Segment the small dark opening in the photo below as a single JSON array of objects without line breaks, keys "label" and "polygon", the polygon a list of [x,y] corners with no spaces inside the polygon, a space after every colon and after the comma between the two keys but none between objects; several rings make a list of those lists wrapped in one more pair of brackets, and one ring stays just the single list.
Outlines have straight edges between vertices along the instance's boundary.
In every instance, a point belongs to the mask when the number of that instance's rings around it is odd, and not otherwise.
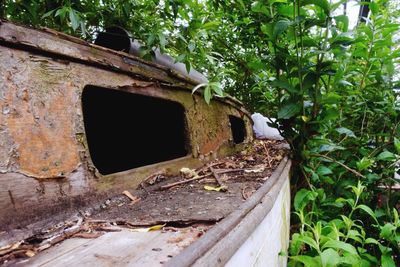
[{"label": "small dark opening", "polygon": [[122,51],[128,53],[129,53],[131,42],[129,35],[123,28],[117,27],[108,27],[105,32],[100,32],[97,37],[95,41],[95,44],[101,46],[118,51]]},{"label": "small dark opening", "polygon": [[232,134],[235,145],[236,144],[242,143],[245,139],[246,135],[246,130],[244,121],[240,118],[235,116],[229,115],[229,119],[231,127]]},{"label": "small dark opening", "polygon": [[127,170],[138,167],[182,157],[187,155],[186,143],[187,144],[184,109],[179,103],[152,97],[145,96],[109,89],[92,86],[86,86],[83,91],[82,98],[82,104],[84,123],[90,154],[93,162],[100,173],[104,175]]}]

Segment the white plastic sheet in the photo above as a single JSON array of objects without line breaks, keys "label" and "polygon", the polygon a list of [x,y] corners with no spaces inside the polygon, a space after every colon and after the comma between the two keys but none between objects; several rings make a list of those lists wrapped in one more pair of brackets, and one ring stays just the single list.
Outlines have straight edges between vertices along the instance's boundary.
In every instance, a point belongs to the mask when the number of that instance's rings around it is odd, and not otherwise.
[{"label": "white plastic sheet", "polygon": [[271,127],[266,123],[269,122],[273,122],[276,120],[272,119],[271,120],[273,121],[269,121],[269,119],[263,116],[263,115],[259,113],[255,113],[251,115],[251,117],[254,123],[253,128],[253,130],[256,136],[256,138],[261,139],[284,140],[282,139],[284,139],[276,128]]}]

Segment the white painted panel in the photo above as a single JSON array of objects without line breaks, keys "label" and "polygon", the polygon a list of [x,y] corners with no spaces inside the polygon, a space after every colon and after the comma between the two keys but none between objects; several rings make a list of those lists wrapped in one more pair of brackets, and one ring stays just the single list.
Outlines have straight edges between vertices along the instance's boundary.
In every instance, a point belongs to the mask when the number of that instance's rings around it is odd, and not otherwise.
[{"label": "white painted panel", "polygon": [[288,258],[277,255],[282,251],[286,252],[289,244],[290,210],[290,190],[289,179],[287,178],[271,210],[256,229],[230,259],[225,266],[229,267],[254,266],[269,266],[273,267],[278,266],[286,266]]}]

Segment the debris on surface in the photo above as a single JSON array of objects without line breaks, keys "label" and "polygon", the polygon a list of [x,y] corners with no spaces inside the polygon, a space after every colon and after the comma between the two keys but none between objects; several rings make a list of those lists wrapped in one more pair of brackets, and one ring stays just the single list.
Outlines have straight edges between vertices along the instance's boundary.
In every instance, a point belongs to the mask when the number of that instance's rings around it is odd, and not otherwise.
[{"label": "debris on surface", "polygon": [[235,155],[212,161],[197,169],[181,168],[181,175],[174,177],[168,176],[163,172],[159,172],[152,175],[137,189],[126,190],[112,198],[99,203],[98,207],[80,211],[78,216],[68,221],[59,223],[24,240],[0,248],[0,265],[32,257],[62,241],[69,238],[79,238],[92,239],[97,238],[108,232],[117,232],[127,228],[134,232],[147,232],[156,230],[167,231],[190,231],[187,236],[192,236],[189,241],[175,240],[170,242],[182,242],[188,245],[210,228],[214,224],[224,218],[237,208],[246,200],[267,180],[283,158],[288,152],[283,141],[267,140],[255,140],[252,145]]},{"label": "debris on surface", "polygon": [[184,167],[180,169],[180,174],[181,172],[182,177],[187,179],[190,178],[198,177],[198,175],[196,171],[192,169]]},{"label": "debris on surface", "polygon": [[131,201],[132,202],[128,204],[130,205],[133,205],[140,201],[142,199],[136,196],[134,196],[128,191],[126,190],[121,193],[128,197]]},{"label": "debris on surface", "polygon": [[212,191],[223,192],[227,191],[227,188],[223,186],[216,187],[205,185],[204,188],[205,190]]}]

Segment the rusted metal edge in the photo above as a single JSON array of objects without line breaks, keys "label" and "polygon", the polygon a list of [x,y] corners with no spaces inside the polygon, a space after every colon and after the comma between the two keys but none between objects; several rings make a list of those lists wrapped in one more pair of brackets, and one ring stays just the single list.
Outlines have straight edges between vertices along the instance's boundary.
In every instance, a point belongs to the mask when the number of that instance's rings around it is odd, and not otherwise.
[{"label": "rusted metal edge", "polygon": [[[239,207],[239,209],[233,212],[219,223],[209,230],[205,235],[185,249],[179,254],[166,263],[165,267],[172,267],[179,266],[181,267],[192,266],[208,252],[211,250],[221,242],[232,242],[225,239],[231,231],[237,227],[249,214],[249,213],[260,205],[260,202],[264,207],[261,209],[264,214],[260,214],[259,218],[260,222],[269,212],[271,210],[285,179],[288,174],[291,165],[291,161],[286,157],[285,157],[271,176],[248,200]],[[220,253],[216,253],[214,256],[217,261],[209,261],[210,266],[220,266],[227,262],[227,261],[242,244],[248,236],[237,237],[235,238],[240,242],[236,244],[230,243],[228,247],[230,247],[229,251],[221,251]],[[250,231],[252,232],[258,224],[248,225]],[[265,201],[266,196],[270,201]],[[245,234],[242,231],[239,235]]]}]

